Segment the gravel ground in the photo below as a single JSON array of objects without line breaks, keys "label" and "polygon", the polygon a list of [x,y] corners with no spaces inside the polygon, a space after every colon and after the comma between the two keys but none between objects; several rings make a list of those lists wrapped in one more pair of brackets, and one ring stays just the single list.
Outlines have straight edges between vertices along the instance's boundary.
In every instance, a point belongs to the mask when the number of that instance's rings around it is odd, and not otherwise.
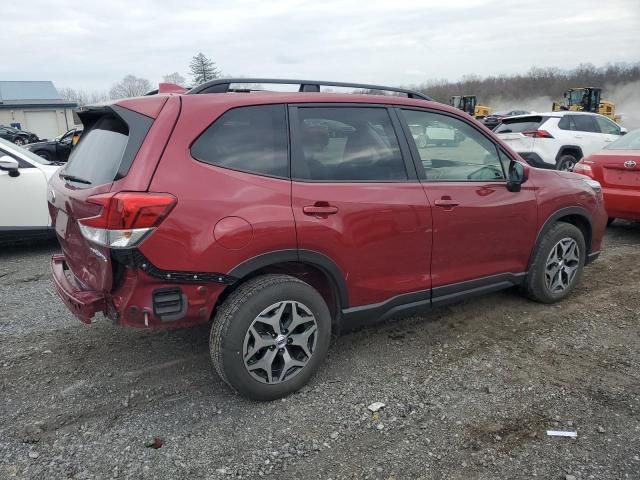
[{"label": "gravel ground", "polygon": [[[117,328],[105,319],[87,327],[75,319],[58,300],[49,279],[48,258],[57,249],[54,243],[1,249],[0,258],[0,478],[250,478],[267,477],[287,479],[515,479],[536,477],[546,479],[639,479],[640,470],[640,224],[617,222],[607,231],[606,248],[600,259],[586,270],[577,293],[557,306],[538,305],[510,290],[430,313],[422,318],[402,319],[335,339],[322,371],[300,392],[281,401],[258,404],[233,395],[213,372],[208,359],[208,328],[166,332],[150,332]],[[546,429],[576,430],[578,439],[546,437]],[[387,405],[375,415],[365,408],[375,400]]]}]

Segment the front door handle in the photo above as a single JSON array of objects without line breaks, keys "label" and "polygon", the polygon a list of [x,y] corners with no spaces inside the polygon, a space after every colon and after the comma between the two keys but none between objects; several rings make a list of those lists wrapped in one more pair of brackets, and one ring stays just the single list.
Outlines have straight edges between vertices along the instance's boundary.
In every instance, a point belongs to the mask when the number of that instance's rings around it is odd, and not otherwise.
[{"label": "front door handle", "polygon": [[582,139],[584,137],[581,135],[574,135],[574,138],[578,139]]},{"label": "front door handle", "polygon": [[303,206],[303,213],[307,215],[330,215],[338,213],[338,207],[325,204],[318,204],[311,206]]},{"label": "front door handle", "polygon": [[443,199],[435,200],[434,204],[437,206],[445,208],[452,208],[460,205],[460,203],[450,198],[441,198]]}]

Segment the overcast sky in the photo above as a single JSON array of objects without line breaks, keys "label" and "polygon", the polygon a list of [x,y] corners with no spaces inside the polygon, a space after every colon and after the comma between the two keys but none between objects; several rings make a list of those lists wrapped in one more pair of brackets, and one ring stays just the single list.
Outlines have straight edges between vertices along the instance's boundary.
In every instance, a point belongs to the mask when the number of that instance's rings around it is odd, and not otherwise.
[{"label": "overcast sky", "polygon": [[0,70],[0,80],[53,80],[56,86],[105,90],[129,72],[157,83],[163,75],[176,71],[187,77],[190,58],[200,51],[214,60],[225,74],[240,76],[291,77],[398,85],[418,84],[434,78],[458,79],[467,74],[487,75],[525,72],[532,66],[573,67],[580,63],[640,62],[640,0],[417,0],[323,0],[309,1],[123,0],[20,0],[3,0],[0,15],[0,45],[4,46]]}]

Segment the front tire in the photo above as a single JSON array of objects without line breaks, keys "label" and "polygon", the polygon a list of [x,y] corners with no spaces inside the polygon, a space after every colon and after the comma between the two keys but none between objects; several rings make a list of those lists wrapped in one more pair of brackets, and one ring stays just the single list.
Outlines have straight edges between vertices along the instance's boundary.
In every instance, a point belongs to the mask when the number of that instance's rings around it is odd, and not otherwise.
[{"label": "front tire", "polygon": [[570,223],[558,222],[552,226],[542,239],[536,250],[526,281],[525,290],[528,297],[536,301],[549,304],[563,300],[574,290],[581,276],[586,257],[586,245],[584,237],[580,229]]},{"label": "front tire", "polygon": [[218,309],[210,334],[210,353],[213,364],[220,377],[232,388],[244,396],[251,399],[264,401],[277,399],[293,393],[305,385],[317,370],[328,350],[331,336],[331,318],[328,307],[320,294],[308,284],[289,275],[264,275],[248,281],[232,293]]},{"label": "front tire", "polygon": [[20,137],[16,138],[15,137],[14,144],[18,146],[23,146],[27,143],[26,140]]}]

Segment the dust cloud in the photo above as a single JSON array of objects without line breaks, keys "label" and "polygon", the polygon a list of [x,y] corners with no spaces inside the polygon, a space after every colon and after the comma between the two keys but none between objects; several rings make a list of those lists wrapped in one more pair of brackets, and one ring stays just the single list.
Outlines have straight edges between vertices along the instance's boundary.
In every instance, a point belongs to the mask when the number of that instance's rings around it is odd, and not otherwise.
[{"label": "dust cloud", "polygon": [[[608,85],[603,88],[602,99],[614,102],[616,106],[616,114],[621,117],[620,124],[631,130],[640,128],[640,81],[636,81],[628,83],[615,85]],[[490,107],[492,112],[503,112],[513,110],[524,110],[542,113],[551,111],[553,101],[561,99],[555,99],[549,96],[539,96],[539,97],[516,99],[507,99],[500,97],[491,98],[485,103]]]}]

